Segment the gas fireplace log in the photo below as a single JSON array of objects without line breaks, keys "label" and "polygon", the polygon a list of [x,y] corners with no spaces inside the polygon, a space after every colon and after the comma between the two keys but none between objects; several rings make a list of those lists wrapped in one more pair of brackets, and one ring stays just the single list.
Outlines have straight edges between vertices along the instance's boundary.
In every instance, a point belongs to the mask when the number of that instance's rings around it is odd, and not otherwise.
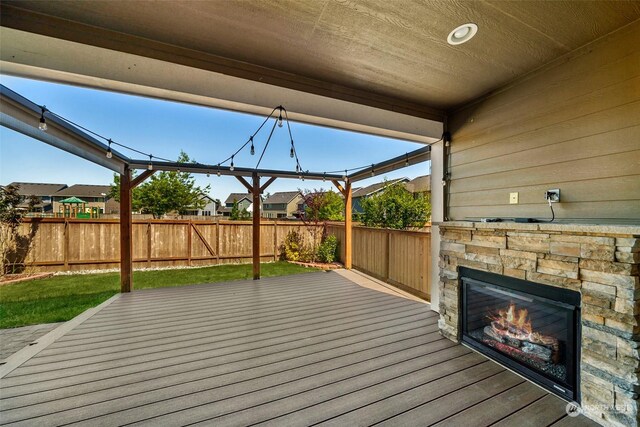
[{"label": "gas fireplace log", "polygon": [[503,343],[504,342],[504,338],[499,334],[490,326],[485,326],[483,330],[485,336],[489,337],[488,338],[498,342]]},{"label": "gas fireplace log", "polygon": [[522,346],[522,351],[526,353],[530,354],[544,361],[549,362],[552,360],[553,350],[541,345],[536,344],[529,342],[524,342]]}]

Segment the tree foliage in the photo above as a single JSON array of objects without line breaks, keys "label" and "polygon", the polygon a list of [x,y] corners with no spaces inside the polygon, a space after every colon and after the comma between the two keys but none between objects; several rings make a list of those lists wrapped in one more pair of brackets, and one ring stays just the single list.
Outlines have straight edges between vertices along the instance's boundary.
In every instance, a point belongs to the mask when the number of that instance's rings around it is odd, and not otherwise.
[{"label": "tree foliage", "polygon": [[[210,190],[210,186],[202,188],[195,184],[195,179],[190,173],[173,171],[164,171],[156,173],[148,180],[133,190],[132,199],[132,209],[140,212],[153,214],[154,218],[159,218],[170,212],[176,212],[184,215],[188,209],[201,209],[206,205],[206,201],[201,199],[201,195],[206,193]],[[119,202],[120,178],[116,173],[114,177],[114,183],[111,188],[111,196]],[[182,150],[177,160],[180,163],[196,163]]]},{"label": "tree foliage", "polygon": [[251,216],[251,215],[247,210],[246,208],[239,209],[239,206],[236,199],[234,199],[233,202],[232,208],[230,214],[230,219],[233,220],[248,220]]},{"label": "tree foliage", "polygon": [[424,226],[430,218],[431,210],[430,202],[428,196],[421,194],[416,197],[406,189],[403,183],[397,182],[387,186],[382,192],[362,199],[361,204],[363,212],[361,218],[363,225],[371,227],[389,228],[396,229],[405,229],[420,228]]}]

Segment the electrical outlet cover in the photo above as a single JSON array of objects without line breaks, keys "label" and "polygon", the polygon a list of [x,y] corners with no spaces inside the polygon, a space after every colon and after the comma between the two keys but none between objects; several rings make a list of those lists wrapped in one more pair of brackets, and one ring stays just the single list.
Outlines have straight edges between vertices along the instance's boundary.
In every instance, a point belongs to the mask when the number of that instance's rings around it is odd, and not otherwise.
[{"label": "electrical outlet cover", "polygon": [[518,204],[519,193],[517,192],[514,192],[510,193],[510,204]]}]

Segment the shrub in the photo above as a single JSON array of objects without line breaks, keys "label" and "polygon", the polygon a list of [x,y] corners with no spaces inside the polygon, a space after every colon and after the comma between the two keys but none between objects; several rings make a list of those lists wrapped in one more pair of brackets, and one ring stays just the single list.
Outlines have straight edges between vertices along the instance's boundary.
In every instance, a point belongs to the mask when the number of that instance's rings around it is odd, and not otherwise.
[{"label": "shrub", "polygon": [[313,251],[305,245],[302,237],[299,232],[291,230],[286,236],[283,244],[280,248],[281,253],[280,255],[281,259],[289,261],[312,262],[313,260]]},{"label": "shrub", "polygon": [[317,255],[320,261],[326,263],[330,263],[335,262],[338,243],[336,236],[332,235],[328,235],[325,239],[318,247]]}]

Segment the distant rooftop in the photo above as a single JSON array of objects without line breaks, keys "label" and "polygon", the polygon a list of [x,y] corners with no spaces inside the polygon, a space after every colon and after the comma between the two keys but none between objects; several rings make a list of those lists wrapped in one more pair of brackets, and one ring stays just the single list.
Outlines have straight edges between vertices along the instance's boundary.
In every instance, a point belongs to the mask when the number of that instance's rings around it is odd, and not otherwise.
[{"label": "distant rooftop", "polygon": [[372,184],[368,186],[357,189],[359,190],[354,191],[352,197],[364,197],[373,194],[382,190],[387,186],[391,185],[397,182],[409,182],[408,178],[401,178],[397,179],[394,179]]},{"label": "distant rooftop", "polygon": [[104,197],[103,193],[107,195],[111,192],[111,186],[107,185],[93,185],[77,184],[65,188],[58,192],[54,194],[57,197],[73,196],[82,197]]},{"label": "distant rooftop", "polygon": [[33,195],[40,197],[45,196],[51,196],[55,193],[67,187],[67,184],[43,183],[15,182],[8,185],[19,186],[18,192],[21,196],[25,196],[27,197]]},{"label": "distant rooftop", "polygon": [[300,191],[291,191],[289,192],[278,192],[274,193],[264,200],[264,204],[277,204],[288,203],[300,195]]},{"label": "distant rooftop", "polygon": [[251,201],[252,197],[251,194],[247,193],[231,193],[227,198],[225,202],[225,204],[236,202],[240,202],[243,199],[248,199]]}]

